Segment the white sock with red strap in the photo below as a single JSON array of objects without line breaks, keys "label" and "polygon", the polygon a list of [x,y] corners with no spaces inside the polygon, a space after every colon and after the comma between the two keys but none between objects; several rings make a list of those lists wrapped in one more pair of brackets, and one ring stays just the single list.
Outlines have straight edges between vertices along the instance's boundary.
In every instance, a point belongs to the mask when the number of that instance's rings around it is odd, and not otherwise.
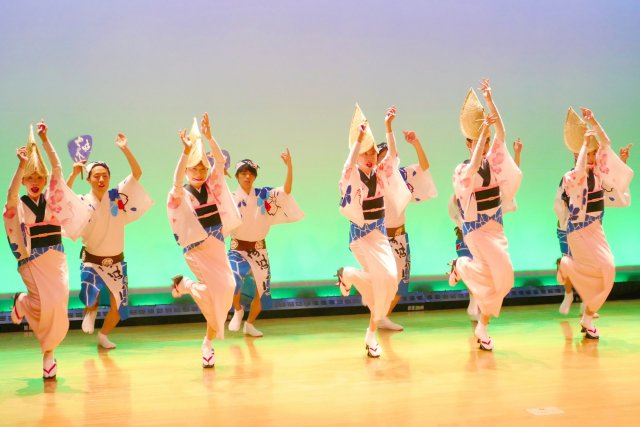
[{"label": "white sock with red strap", "polygon": [[586,312],[585,312],[582,317],[581,321],[581,325],[586,328],[589,329],[593,329],[593,315],[587,315]]}]

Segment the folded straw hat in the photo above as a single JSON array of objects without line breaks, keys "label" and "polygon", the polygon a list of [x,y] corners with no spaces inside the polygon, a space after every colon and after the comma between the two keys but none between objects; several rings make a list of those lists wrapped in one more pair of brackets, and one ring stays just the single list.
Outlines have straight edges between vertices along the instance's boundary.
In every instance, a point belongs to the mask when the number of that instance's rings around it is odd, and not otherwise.
[{"label": "folded straw hat", "polygon": [[474,90],[470,88],[467,93],[466,97],[461,109],[460,116],[460,127],[463,135],[467,138],[472,140],[476,140],[479,138],[481,131],[481,125],[485,118],[484,109]]},{"label": "folded straw hat", "polygon": [[44,162],[40,151],[34,137],[33,127],[31,124],[26,148],[27,162],[25,169],[24,176],[29,176],[35,173],[41,176],[46,177],[50,174]]},{"label": "folded straw hat", "polygon": [[[575,153],[579,153],[582,146],[583,145],[584,135],[588,128],[587,124],[576,112],[572,107],[569,107],[567,111],[564,127],[564,142],[569,150]],[[589,136],[588,151],[593,151],[597,149],[599,145],[596,138],[593,136]]]},{"label": "folded straw hat", "polygon": [[189,134],[189,138],[192,143],[192,147],[187,160],[187,168],[195,167],[202,163],[205,168],[209,170],[211,166],[204,147],[201,137],[200,131],[197,122],[196,118],[194,116],[193,124],[191,130]]},{"label": "folded straw hat", "polygon": [[367,122],[364,140],[361,143],[359,154],[365,153],[373,147],[377,150],[374,138],[369,124],[364,114],[358,104],[356,103],[350,127],[349,136],[349,148],[351,149],[356,142],[359,134],[359,127],[363,122]]}]

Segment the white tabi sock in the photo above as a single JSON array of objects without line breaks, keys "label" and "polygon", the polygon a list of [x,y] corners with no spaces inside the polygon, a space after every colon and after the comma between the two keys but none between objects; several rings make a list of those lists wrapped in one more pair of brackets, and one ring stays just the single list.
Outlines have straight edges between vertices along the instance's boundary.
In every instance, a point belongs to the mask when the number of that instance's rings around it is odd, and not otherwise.
[{"label": "white tabi sock", "polygon": [[475,329],[475,333],[476,337],[484,341],[488,341],[491,339],[490,338],[487,331],[487,327],[488,325],[483,323],[482,321],[478,321],[478,322]]},{"label": "white tabi sock", "polygon": [[569,292],[571,293],[566,293],[564,294],[564,298],[559,309],[559,313],[566,315],[569,311],[573,301],[573,292]]},{"label": "white tabi sock", "polygon": [[586,328],[591,329],[593,328],[593,316],[587,315],[586,313],[584,314],[583,315],[581,321],[581,325]]},{"label": "white tabi sock", "polygon": [[369,345],[371,347],[375,347],[377,343],[376,337],[376,333],[371,331],[368,327],[366,332],[365,339],[365,344]]},{"label": "white tabi sock", "polygon": [[212,340],[211,340],[207,338],[209,337],[205,336],[202,343],[202,347],[207,347],[205,348],[211,349],[212,347]]}]

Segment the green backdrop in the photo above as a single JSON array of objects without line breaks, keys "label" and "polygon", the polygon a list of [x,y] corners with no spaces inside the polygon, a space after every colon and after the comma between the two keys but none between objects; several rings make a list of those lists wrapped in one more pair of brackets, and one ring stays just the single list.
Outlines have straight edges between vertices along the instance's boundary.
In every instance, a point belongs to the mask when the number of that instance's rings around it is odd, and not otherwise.
[{"label": "green backdrop", "polygon": [[[95,145],[92,159],[109,161],[116,182],[128,174],[127,162],[113,143],[116,132],[125,132],[144,172],[141,181],[157,203],[142,219],[128,227],[125,250],[133,289],[166,285],[173,274],[188,272],[167,220],[165,202],[181,147],[176,130],[190,126],[193,116],[209,111],[215,136],[235,161],[248,157],[261,164],[257,185],[281,185],[286,171],[278,155],[289,146],[294,160],[294,194],[307,217],[299,223],[274,227],[268,237],[274,282],[329,280],[339,266],[356,262],[348,250],[348,221],[338,214],[338,178],[347,153],[348,128],[354,103],[359,101],[379,142],[384,138],[384,109],[393,103],[399,108],[395,126],[403,164],[417,162],[413,151],[401,138],[402,129],[414,129],[423,141],[440,194],[438,198],[409,208],[406,222],[412,244],[413,275],[440,275],[454,254],[452,225],[447,215],[452,170],[467,154],[458,124],[458,113],[467,89],[483,77],[490,77],[510,141],[520,136],[524,144],[522,168],[524,176],[518,197],[519,211],[504,218],[514,267],[518,271],[552,270],[558,253],[552,204],[560,176],[572,166],[573,158],[562,143],[563,120],[568,105],[591,107],[617,147],[637,141],[640,50],[638,2],[542,1],[529,4],[506,1],[471,2],[297,1],[191,2],[142,1],[76,2],[56,0],[47,2],[3,2],[0,6],[0,182],[7,188],[16,165],[15,148],[26,142],[28,125],[44,117],[67,172],[72,167],[64,146],[70,137],[83,133],[92,134]],[[638,266],[639,206],[606,211],[605,228],[618,266]],[[3,277],[0,294],[24,289],[8,246],[0,260]],[[78,289],[78,244],[66,243],[73,289]],[[632,149],[631,167],[637,167],[640,146]],[[75,191],[88,192],[88,184],[76,181]],[[640,184],[636,178],[631,189],[636,198]]]}]

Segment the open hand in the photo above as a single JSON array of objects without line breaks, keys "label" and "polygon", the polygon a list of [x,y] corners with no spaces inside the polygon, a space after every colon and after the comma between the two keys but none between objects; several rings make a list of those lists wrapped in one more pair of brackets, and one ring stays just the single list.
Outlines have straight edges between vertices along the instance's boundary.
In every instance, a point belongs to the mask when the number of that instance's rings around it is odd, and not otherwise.
[{"label": "open hand", "polygon": [[202,132],[208,140],[212,140],[211,129],[210,124],[209,117],[207,112],[205,112],[202,119],[201,124],[201,128]]},{"label": "open hand", "polygon": [[493,113],[486,116],[482,124],[483,127],[489,127],[496,123],[498,118],[497,114],[493,114]]},{"label": "open hand", "polygon": [[480,86],[479,90],[482,92],[483,96],[487,102],[491,102],[492,100],[492,90],[490,86],[489,79],[484,79],[480,80]]}]

